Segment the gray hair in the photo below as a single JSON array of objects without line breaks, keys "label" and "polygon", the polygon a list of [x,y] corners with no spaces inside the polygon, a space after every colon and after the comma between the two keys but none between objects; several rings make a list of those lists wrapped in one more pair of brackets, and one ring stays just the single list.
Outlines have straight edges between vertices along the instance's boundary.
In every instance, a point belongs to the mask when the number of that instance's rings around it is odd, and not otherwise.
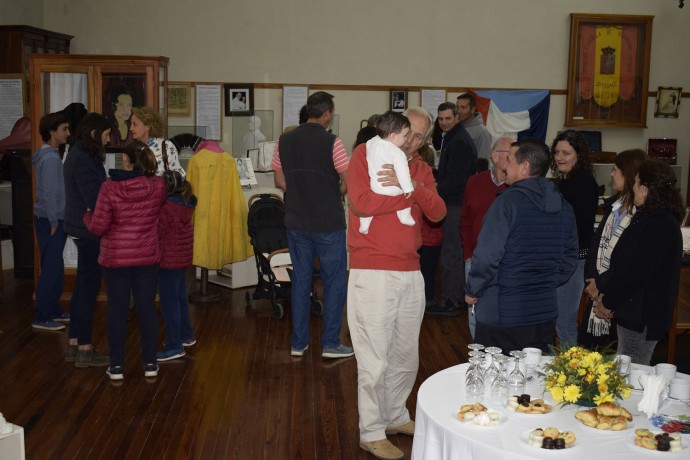
[{"label": "gray hair", "polygon": [[428,128],[425,134],[424,139],[425,143],[429,138],[433,129],[433,118],[425,108],[418,106],[414,106],[410,107],[403,112],[403,115],[409,117],[410,114],[415,114],[424,119],[428,122]]}]

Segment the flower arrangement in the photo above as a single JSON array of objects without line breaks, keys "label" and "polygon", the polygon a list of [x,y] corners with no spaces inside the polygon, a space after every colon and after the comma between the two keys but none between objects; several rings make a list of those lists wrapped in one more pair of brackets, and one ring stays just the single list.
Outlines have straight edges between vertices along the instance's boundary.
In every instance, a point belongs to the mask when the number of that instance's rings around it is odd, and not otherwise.
[{"label": "flower arrangement", "polygon": [[631,392],[631,387],[619,373],[617,363],[614,359],[615,355],[609,352],[592,351],[582,347],[575,346],[565,350],[556,350],[556,355],[553,361],[546,366],[546,388],[551,394],[555,402],[564,405],[581,402],[591,403],[599,405],[605,402],[612,402],[616,399],[627,399]]}]

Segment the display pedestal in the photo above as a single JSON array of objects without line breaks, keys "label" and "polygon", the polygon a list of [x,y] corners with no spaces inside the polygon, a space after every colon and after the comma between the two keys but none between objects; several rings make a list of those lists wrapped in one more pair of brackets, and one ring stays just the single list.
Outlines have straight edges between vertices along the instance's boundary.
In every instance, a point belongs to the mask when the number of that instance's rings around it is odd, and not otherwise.
[{"label": "display pedestal", "polygon": [[13,429],[11,433],[0,434],[0,460],[25,460],[24,431],[22,427],[10,424]]},{"label": "display pedestal", "polygon": [[208,269],[199,267],[196,268],[198,276],[197,276],[200,281],[200,290],[189,295],[190,302],[195,303],[199,303],[212,302],[220,300],[220,295],[217,293],[208,291],[208,286],[209,278]]}]

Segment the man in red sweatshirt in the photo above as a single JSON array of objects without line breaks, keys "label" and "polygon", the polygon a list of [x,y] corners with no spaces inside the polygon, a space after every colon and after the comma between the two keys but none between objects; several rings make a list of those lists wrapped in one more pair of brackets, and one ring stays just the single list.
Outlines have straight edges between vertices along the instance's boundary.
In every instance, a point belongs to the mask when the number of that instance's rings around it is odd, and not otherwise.
[{"label": "man in red sweatshirt", "polygon": [[[436,191],[436,184],[430,167],[420,159],[417,150],[428,139],[432,124],[431,116],[423,108],[409,108],[404,114],[410,119],[411,129],[407,139],[401,148],[408,157],[410,173],[415,187],[409,199],[402,195],[393,197],[376,194],[371,190],[366,157],[366,147],[364,143],[354,150],[347,173],[347,186],[350,203],[348,234],[348,245],[350,253],[350,268],[347,300],[348,322],[358,367],[358,399],[360,447],[380,459],[396,459],[403,457],[403,452],[386,438],[386,434],[414,434],[414,424],[405,405],[417,375],[419,334],[425,306],[424,282],[420,270],[418,250],[421,245],[420,223],[423,215],[433,221],[441,221],[446,213],[445,204]],[[411,206],[416,225],[410,226],[401,224],[395,212]],[[359,216],[375,216],[367,235],[359,232]],[[385,171],[381,180],[385,185],[398,186],[393,171]]]}]

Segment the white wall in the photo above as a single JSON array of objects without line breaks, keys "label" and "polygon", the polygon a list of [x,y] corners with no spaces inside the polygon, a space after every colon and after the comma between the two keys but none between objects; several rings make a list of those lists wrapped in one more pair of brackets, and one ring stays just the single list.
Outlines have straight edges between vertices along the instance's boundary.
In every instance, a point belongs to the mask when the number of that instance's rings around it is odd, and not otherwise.
[{"label": "white wall", "polygon": [[[442,0],[423,2],[416,0],[278,0],[121,0],[117,2],[89,2],[82,0],[43,0],[43,24],[27,21],[34,15],[22,15],[27,23],[76,36],[72,43],[73,53],[161,55],[170,57],[170,81],[370,85],[396,86],[566,89],[570,12],[655,15],[649,89],[653,91],[659,86],[679,86],[690,92],[690,6],[679,10],[677,0],[486,0],[482,1]],[[680,106],[680,119],[654,119],[654,98],[648,99],[648,129],[603,129],[603,149],[612,151],[645,146],[648,137],[673,137],[679,139],[679,163],[688,166],[690,157],[690,106],[687,97]],[[340,134],[347,147],[352,145],[361,120],[389,108],[387,91],[344,91],[332,91],[340,118]],[[255,92],[256,108],[274,110],[274,134],[281,130],[281,90],[272,89]],[[552,96],[547,141],[563,128],[566,96],[556,95]],[[223,145],[230,151],[231,118],[223,119]],[[0,0],[1,22],[7,24],[5,4],[26,5],[26,0]],[[171,118],[170,125],[189,125],[194,119]],[[409,104],[419,103],[419,93],[410,93]],[[448,93],[451,101],[458,93]]]}]

